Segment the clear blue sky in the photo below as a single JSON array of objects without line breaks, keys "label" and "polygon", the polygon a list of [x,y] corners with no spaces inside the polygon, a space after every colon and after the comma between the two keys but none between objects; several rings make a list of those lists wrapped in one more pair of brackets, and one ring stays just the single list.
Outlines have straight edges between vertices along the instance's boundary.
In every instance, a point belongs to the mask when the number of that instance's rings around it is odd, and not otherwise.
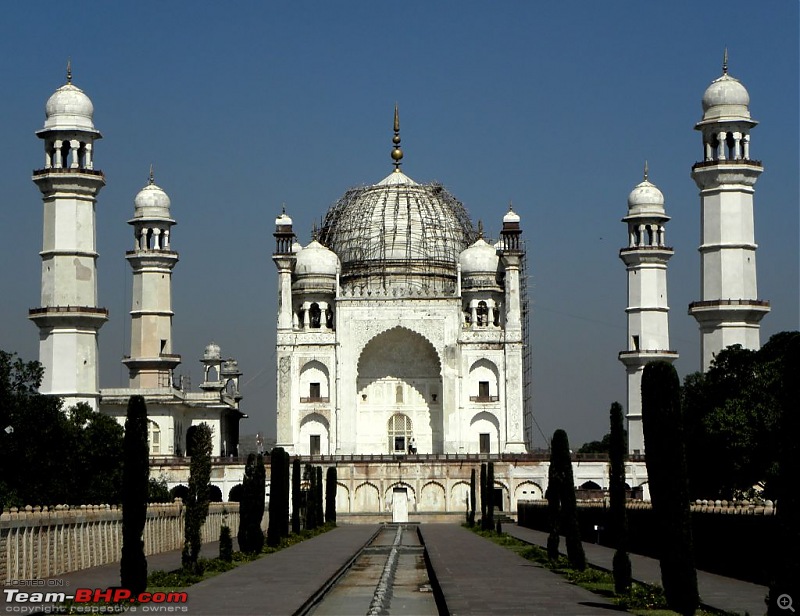
[{"label": "clear blue sky", "polygon": [[529,249],[535,414],[545,433],[564,427],[575,446],[606,433],[609,403],[625,399],[625,372],[616,355],[626,341],[626,274],[617,252],[626,243],[626,199],[649,159],[650,178],[666,195],[668,241],[676,250],[668,271],[672,346],[682,354],[676,366],[682,375],[699,369],[699,334],[686,306],[699,298],[699,197],[689,172],[702,153],[700,135],[692,128],[701,116],[700,100],[707,85],[720,74],[724,46],[730,48],[729,72],[749,88],[753,117],[762,123],[752,132],[752,156],[765,162],[755,195],[759,295],[774,305],[762,325],[762,342],[775,332],[798,328],[798,2],[706,1],[702,2],[282,2],[148,2],[14,3],[4,8],[0,69],[5,84],[1,116],[5,122],[0,158],[0,256],[0,347],[32,360],[38,357],[38,329],[26,319],[28,308],[39,304],[42,205],[29,173],[43,164],[42,146],[33,132],[43,126],[45,101],[65,80],[65,61],[71,56],[75,83],[94,100],[96,125],[105,137],[96,146],[95,161],[108,180],[97,204],[100,302],[112,315],[101,331],[101,386],[121,386],[128,382],[120,358],[128,349],[131,275],[123,253],[132,246],[132,201],[154,163],[157,182],[170,194],[177,225],[172,242],[181,259],[173,274],[174,349],[184,357],[179,371],[199,382],[203,346],[214,339],[244,370],[243,432],[274,432],[276,276],[271,260],[273,221],[284,201],[304,244],[309,241],[312,223],[350,186],[376,182],[390,171],[392,106],[400,103],[405,172],[418,181],[440,180],[494,236],[510,200],[520,214]]}]

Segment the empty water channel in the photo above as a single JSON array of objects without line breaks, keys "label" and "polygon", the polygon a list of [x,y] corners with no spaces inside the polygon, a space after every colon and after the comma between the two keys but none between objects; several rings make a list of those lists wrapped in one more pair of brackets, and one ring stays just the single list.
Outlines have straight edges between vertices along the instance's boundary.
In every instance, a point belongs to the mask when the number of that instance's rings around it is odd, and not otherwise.
[{"label": "empty water channel", "polygon": [[425,561],[424,548],[420,542],[416,524],[389,524],[380,529],[370,542],[358,553],[344,573],[328,588],[323,590],[315,603],[302,613],[323,616],[365,614],[369,616],[386,615],[398,615],[433,616],[439,614]]}]

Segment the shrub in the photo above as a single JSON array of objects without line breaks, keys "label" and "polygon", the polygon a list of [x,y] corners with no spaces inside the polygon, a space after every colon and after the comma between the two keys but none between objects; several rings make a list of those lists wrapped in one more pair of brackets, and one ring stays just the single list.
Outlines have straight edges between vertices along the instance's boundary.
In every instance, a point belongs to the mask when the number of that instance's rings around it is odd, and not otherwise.
[{"label": "shrub", "polygon": [[233,547],[232,543],[231,530],[227,525],[223,525],[220,530],[219,551],[219,560],[226,562],[232,562]]}]

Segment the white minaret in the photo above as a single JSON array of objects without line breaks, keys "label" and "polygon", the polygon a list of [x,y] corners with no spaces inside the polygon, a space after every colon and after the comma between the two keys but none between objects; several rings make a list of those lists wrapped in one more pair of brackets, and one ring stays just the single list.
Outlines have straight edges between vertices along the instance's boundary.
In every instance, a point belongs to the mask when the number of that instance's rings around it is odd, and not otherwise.
[{"label": "white minaret", "polygon": [[172,386],[172,371],[181,361],[180,355],[172,354],[172,332],[171,281],[172,270],[178,260],[178,253],[171,249],[171,228],[176,224],[170,215],[170,200],[166,193],[154,183],[153,172],[151,166],[149,183],[135,197],[134,217],[127,222],[134,227],[134,250],[126,252],[126,257],[133,271],[133,284],[131,318],[131,338],[130,357],[123,360],[129,371],[130,387],[137,389],[152,389]]},{"label": "white minaret", "polygon": [[628,336],[627,350],[619,352],[619,359],[625,365],[627,374],[628,424],[628,445],[630,454],[645,453],[642,426],[641,382],[644,367],[648,362],[657,360],[674,361],[678,356],[677,352],[669,350],[668,304],[667,291],[667,262],[675,252],[665,244],[665,225],[669,220],[664,208],[664,197],[660,190],[648,180],[648,168],[645,162],[644,180],[633,189],[628,198],[628,215],[621,220],[628,225],[628,246],[620,250],[620,257],[626,266],[628,277],[628,305],[626,309]]},{"label": "white minaret", "polygon": [[35,134],[44,141],[45,158],[44,168],[34,171],[32,179],[42,193],[44,206],[41,293],[41,307],[29,310],[29,317],[40,329],[39,359],[45,370],[40,392],[63,397],[66,408],[84,401],[97,411],[99,398],[98,357],[98,332],[109,316],[107,310],[97,305],[95,204],[97,194],[105,183],[103,172],[94,168],[93,145],[102,136],[93,125],[93,106],[89,98],[71,82],[71,70],[68,64],[66,84],[57,89],[47,102],[44,128]]},{"label": "white minaret", "polygon": [[760,162],[750,158],[750,131],[757,123],[750,118],[748,92],[739,81],[728,75],[726,50],[722,75],[707,88],[702,99],[703,119],[694,126],[703,136],[704,160],[693,165],[692,176],[700,190],[702,242],[700,246],[702,299],[689,305],[689,312],[700,325],[702,365],[704,370],[708,368],[715,354],[729,345],[740,344],[745,348],[756,349],[760,347],[760,321],[769,310],[769,302],[757,299],[757,291],[753,201],[754,186],[763,169]]}]

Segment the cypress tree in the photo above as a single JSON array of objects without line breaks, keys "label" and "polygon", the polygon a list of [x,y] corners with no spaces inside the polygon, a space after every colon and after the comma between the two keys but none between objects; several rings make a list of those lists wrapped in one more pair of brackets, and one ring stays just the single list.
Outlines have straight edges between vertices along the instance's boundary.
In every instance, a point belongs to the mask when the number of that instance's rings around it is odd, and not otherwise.
[{"label": "cypress tree", "polygon": [[548,486],[544,496],[548,502],[548,515],[550,530],[547,541],[547,548],[548,558],[553,561],[557,560],[559,556],[560,533],[561,485],[563,480],[556,454],[556,450],[553,444],[555,439],[551,439],[550,462],[548,472]]},{"label": "cypress tree", "polygon": [[582,545],[577,517],[577,507],[569,444],[566,432],[558,429],[554,435],[554,449],[559,450],[559,458],[560,471],[563,478],[560,488],[562,527],[564,532],[568,559],[572,568],[579,570],[584,570],[586,566],[585,554]]},{"label": "cypress tree", "polygon": [[494,509],[495,505],[494,500],[494,463],[490,461],[487,465],[486,491],[487,493],[487,511],[486,530],[495,530],[494,521]]},{"label": "cypress tree", "polygon": [[290,455],[284,450],[282,450],[282,464],[281,469],[282,473],[281,482],[281,510],[282,514],[279,520],[279,528],[282,538],[289,536],[289,511],[290,481],[289,477],[290,469]]},{"label": "cypress tree", "polygon": [[182,566],[194,572],[199,573],[199,555],[202,543],[201,528],[208,514],[211,465],[212,436],[210,427],[206,423],[201,423],[192,431],[187,444],[187,453],[191,456],[188,495],[186,505],[185,538],[182,556]]},{"label": "cypress tree", "polygon": [[623,594],[631,587],[632,575],[630,559],[627,553],[627,519],[625,505],[626,496],[625,491],[625,460],[627,452],[627,448],[623,423],[623,412],[622,407],[617,401],[611,405],[610,414],[610,470],[609,493],[610,498],[609,525],[611,538],[615,553],[613,559],[613,571],[615,590],[618,594]]},{"label": "cypress tree", "polygon": [[475,523],[476,495],[476,473],[474,468],[472,468],[470,478],[470,487],[469,506],[467,522],[470,527],[473,527]]},{"label": "cypress tree", "polygon": [[776,518],[779,543],[781,547],[777,552],[773,566],[775,567],[769,587],[768,608],[769,615],[790,613],[776,604],[779,596],[787,594],[797,602],[800,598],[800,504],[796,484],[800,471],[800,444],[797,439],[800,432],[800,417],[797,406],[800,399],[800,337],[796,336],[790,342],[785,355],[782,378],[780,429],[778,443],[778,467],[776,491],[777,503]]},{"label": "cypress tree", "polygon": [[240,506],[240,523],[238,535],[239,547],[242,552],[252,554],[260,553],[264,540],[261,525],[264,511],[265,489],[265,474],[262,454],[250,454],[247,458],[242,486],[242,500]]},{"label": "cypress tree", "polygon": [[481,465],[480,480],[481,513],[481,530],[487,530],[486,523],[487,504],[486,483],[486,477],[487,471],[486,464],[482,463]]},{"label": "cypress tree", "polygon": [[269,514],[269,523],[267,537],[267,544],[271,547],[277,547],[283,535],[283,529],[286,525],[288,515],[288,504],[284,500],[284,478],[288,470],[288,466],[284,472],[283,468],[286,458],[284,449],[276,446],[271,453],[270,493]]},{"label": "cypress tree", "polygon": [[219,549],[219,559],[224,562],[232,562],[233,549],[231,533],[231,529],[227,525],[223,525],[220,530]]},{"label": "cypress tree", "polygon": [[131,396],[128,403],[123,446],[124,454],[122,484],[122,531],[123,541],[120,568],[121,586],[136,595],[147,589],[147,564],[142,537],[146,519],[149,485],[149,451],[147,439],[147,412],[144,398],[140,396]]},{"label": "cypress tree", "polygon": [[665,595],[669,607],[683,615],[693,614],[699,603],[696,572],[693,560],[692,533],[688,489],[683,422],[680,401],[680,383],[675,369],[669,362],[657,361],[645,365],[642,380],[642,414],[648,476],[654,515],[661,532],[660,564]]},{"label": "cypress tree", "polygon": [[318,526],[324,524],[324,513],[323,480],[322,467],[317,465],[316,470],[316,483],[317,495],[315,501],[317,508],[316,517]]},{"label": "cypress tree", "polygon": [[264,544],[264,533],[261,526],[265,511],[266,491],[266,472],[264,458],[263,454],[259,453],[256,457],[256,464],[254,477],[255,481],[254,497],[252,506],[253,510],[252,519],[253,528],[252,535],[254,553],[260,553]]},{"label": "cypress tree", "polygon": [[311,464],[306,464],[304,471],[304,478],[307,482],[306,498],[305,505],[306,512],[305,519],[305,530],[311,530],[315,529],[317,525],[315,517],[317,509],[314,501],[316,497],[316,491],[315,487],[316,479],[316,475],[314,468]]},{"label": "cypress tree", "polygon": [[336,523],[336,503],[337,481],[337,471],[336,467],[328,467],[326,474],[326,495],[325,522],[335,525]]},{"label": "cypress tree", "polygon": [[296,534],[300,532],[300,499],[301,485],[300,462],[299,458],[294,458],[292,465],[292,533]]}]

